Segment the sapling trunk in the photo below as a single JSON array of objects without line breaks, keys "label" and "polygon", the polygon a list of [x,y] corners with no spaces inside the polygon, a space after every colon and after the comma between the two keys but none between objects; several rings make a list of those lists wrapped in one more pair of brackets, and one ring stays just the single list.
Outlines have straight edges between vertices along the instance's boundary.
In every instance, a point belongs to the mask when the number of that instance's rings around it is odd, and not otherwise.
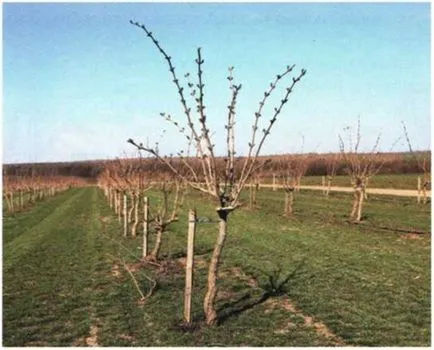
[{"label": "sapling trunk", "polygon": [[139,207],[139,202],[140,196],[139,198],[139,193],[136,193],[135,197],[134,195],[134,222],[132,226],[131,233],[132,237],[135,238],[136,236],[137,228],[139,221],[138,209]]},{"label": "sapling trunk", "polygon": [[322,183],[323,195],[327,195],[327,191],[326,186],[325,176],[322,176]]},{"label": "sapling trunk", "polygon": [[14,200],[14,195],[12,191],[10,194],[11,210],[11,212],[14,212],[15,211]]},{"label": "sapling trunk", "polygon": [[204,310],[206,318],[206,323],[211,326],[217,324],[217,313],[214,306],[217,293],[217,279],[218,277],[217,272],[223,247],[225,240],[227,232],[227,223],[229,211],[225,210],[218,210],[219,220],[219,231],[217,241],[215,245],[208,271],[208,281],[207,292],[204,301]]},{"label": "sapling trunk", "polygon": [[328,197],[331,190],[332,179],[329,176],[327,183],[326,196]]},{"label": "sapling trunk", "polygon": [[286,190],[285,189],[285,194],[284,215],[287,216],[291,216],[293,212],[294,191],[294,188],[290,188]]},{"label": "sapling trunk", "polygon": [[129,210],[128,211],[128,223],[129,225],[132,221],[132,216],[134,209],[134,204],[135,206],[134,199],[134,195],[132,192],[129,196],[129,201],[131,204],[131,206]]},{"label": "sapling trunk", "polygon": [[350,220],[354,220],[356,216],[358,203],[359,203],[359,190],[356,188],[354,192],[354,196],[352,210],[350,216]]},{"label": "sapling trunk", "polygon": [[24,202],[23,193],[22,189],[19,193],[19,201],[20,209],[22,210],[24,207]]},{"label": "sapling trunk", "polygon": [[159,257],[159,253],[161,248],[162,238],[163,233],[164,229],[161,218],[157,218],[156,237],[154,247],[151,253],[151,259],[157,261]]}]

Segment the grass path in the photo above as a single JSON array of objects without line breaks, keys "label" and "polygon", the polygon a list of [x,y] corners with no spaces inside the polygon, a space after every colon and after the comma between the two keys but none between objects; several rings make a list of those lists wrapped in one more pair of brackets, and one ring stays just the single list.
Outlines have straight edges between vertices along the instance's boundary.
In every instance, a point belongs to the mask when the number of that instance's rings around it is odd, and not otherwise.
[{"label": "grass path", "polygon": [[5,219],[3,255],[4,259],[3,274],[3,344],[7,346],[59,346],[96,344],[95,331],[98,327],[98,309],[101,305],[97,303],[101,289],[112,284],[108,273],[111,265],[104,253],[109,252],[116,253],[116,247],[113,243],[105,242],[101,237],[100,206],[97,189],[75,189],[40,204],[34,207],[17,219],[17,224],[11,224]]},{"label": "grass path", "polygon": [[[138,266],[141,239],[123,238],[117,219],[104,200],[102,192],[95,188],[73,189],[38,204],[24,212],[4,217],[3,229],[3,346],[274,346],[387,345],[428,346],[430,337],[430,273],[430,237],[425,235],[412,240],[388,231],[376,231],[364,225],[349,225],[344,221],[351,199],[336,193],[328,199],[316,197],[311,192],[297,194],[294,220],[280,216],[284,196],[279,193],[261,190],[258,198],[262,210],[241,209],[231,216],[229,236],[223,255],[219,285],[218,308],[223,321],[218,327],[185,332],[181,329],[184,274],[182,263],[186,239],[186,207],[196,207],[201,215],[215,220],[214,206],[206,203],[200,195],[188,196],[179,221],[165,234],[162,252],[164,271],[159,273],[157,290],[144,305],[138,303],[139,296],[128,274],[114,257],[122,257],[130,267],[136,266],[133,272],[143,292],[149,291],[149,284],[142,272],[155,277],[157,271]],[[374,224],[403,226],[429,230],[429,208],[419,208],[409,199],[371,197],[366,209],[367,220]],[[207,267],[216,233],[216,224],[199,224],[197,233],[193,309],[194,320],[203,319],[202,302],[205,291]],[[264,293],[271,276],[289,280],[281,293],[265,298]],[[150,193],[153,206],[159,199]]]}]

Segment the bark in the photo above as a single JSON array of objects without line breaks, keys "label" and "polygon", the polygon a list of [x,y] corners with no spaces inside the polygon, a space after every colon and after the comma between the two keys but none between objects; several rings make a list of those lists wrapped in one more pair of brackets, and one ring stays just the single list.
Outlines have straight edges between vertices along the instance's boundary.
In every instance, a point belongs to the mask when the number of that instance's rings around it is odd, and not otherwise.
[{"label": "bark", "polygon": [[132,237],[135,238],[136,236],[137,228],[139,221],[138,211],[139,203],[139,196],[138,192],[135,196],[134,201],[134,222],[132,226],[131,233]]},{"label": "bark", "polygon": [[326,187],[325,176],[322,176],[322,180],[323,194],[326,195],[327,195],[327,191]]},{"label": "bark", "polygon": [[332,181],[333,180],[329,179],[327,185],[326,196],[328,197],[331,190],[331,185]]},{"label": "bark", "polygon": [[363,202],[365,198],[366,194],[366,192],[364,188],[359,194],[358,206],[357,213],[356,222],[360,222],[361,220],[362,212]]},{"label": "bark", "polygon": [[208,271],[208,284],[203,306],[206,318],[206,324],[211,326],[217,324],[217,313],[215,309],[215,301],[217,293],[217,286],[218,268],[227,232],[227,224],[228,216],[229,212],[225,210],[218,210],[219,220],[219,231],[217,241],[215,245]]},{"label": "bark", "polygon": [[14,205],[14,196],[12,191],[10,194],[10,199],[11,207],[10,205],[11,211],[12,212],[16,211],[15,210]]},{"label": "bark", "polygon": [[291,216],[293,212],[294,191],[294,190],[295,189],[291,188],[285,191],[285,193],[284,215],[287,216]]},{"label": "bark", "polygon": [[350,220],[354,220],[357,212],[357,208],[359,200],[358,197],[359,196],[358,193],[359,193],[358,189],[355,189],[354,196],[353,205],[352,210],[350,216]]},{"label": "bark", "polygon": [[161,248],[162,238],[163,233],[164,229],[162,225],[160,220],[158,221],[160,221],[157,226],[157,233],[154,247],[152,252],[151,253],[151,259],[157,261],[159,257],[159,253]]},{"label": "bark", "polygon": [[361,187],[357,187],[355,190],[354,194],[354,198],[352,210],[350,217],[350,219],[354,222],[359,223],[361,220],[362,213],[363,201],[365,196],[364,193],[364,189]]},{"label": "bark", "polygon": [[132,216],[134,209],[135,203],[134,198],[134,194],[132,194],[129,196],[131,204],[131,208],[128,211],[128,223],[130,224],[132,221]]},{"label": "bark", "polygon": [[23,191],[20,191],[19,196],[19,201],[20,209],[22,210],[24,208],[24,204]]}]

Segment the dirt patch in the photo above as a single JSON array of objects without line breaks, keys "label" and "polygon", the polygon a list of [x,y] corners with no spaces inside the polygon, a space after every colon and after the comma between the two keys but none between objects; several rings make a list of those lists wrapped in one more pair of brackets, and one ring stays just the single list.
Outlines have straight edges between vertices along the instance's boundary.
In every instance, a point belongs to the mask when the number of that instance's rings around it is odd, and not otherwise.
[{"label": "dirt patch", "polygon": [[98,327],[95,325],[91,325],[90,329],[90,333],[89,337],[86,337],[85,341],[87,346],[95,347],[99,346],[98,343]]},{"label": "dirt patch", "polygon": [[238,267],[234,267],[227,270],[222,272],[225,273],[225,271],[227,276],[234,276],[243,281],[247,283],[246,284],[252,288],[256,288],[259,286],[258,282],[254,278],[247,275]]},{"label": "dirt patch", "polygon": [[50,345],[45,341],[33,341],[25,343],[25,347],[46,347]]},{"label": "dirt patch", "polygon": [[118,264],[114,264],[112,267],[111,272],[112,276],[118,278],[120,278],[121,274],[119,265]]},{"label": "dirt patch", "polygon": [[120,334],[119,336],[118,334],[118,338],[124,340],[129,341],[131,342],[135,340],[136,339],[132,336],[124,334]]},{"label": "dirt patch", "polygon": [[221,290],[219,289],[216,296],[217,300],[228,300],[238,295],[236,294],[238,293],[231,291],[225,290]]},{"label": "dirt patch", "polygon": [[272,332],[275,334],[281,334],[279,335],[286,334],[291,333],[292,329],[296,328],[296,326],[295,324],[291,322],[287,322],[283,327]]},{"label": "dirt patch", "polygon": [[[315,321],[313,317],[303,314],[286,296],[285,298],[271,298],[267,300],[264,304],[266,308],[264,313],[269,313],[273,310],[280,307],[293,314],[302,318],[305,326],[311,328],[313,327],[317,333],[333,341],[334,344],[341,346],[346,345],[344,341],[339,337],[332,332],[325,324],[319,321]],[[283,327],[279,329],[274,332],[276,334],[285,334],[289,332],[295,326],[291,321]]]},{"label": "dirt patch", "polygon": [[402,239],[419,240],[423,238],[421,234],[413,233],[410,233],[406,234],[400,235],[401,240]]},{"label": "dirt patch", "polygon": [[128,268],[132,273],[137,271],[139,270],[143,267],[143,263],[144,262],[140,261],[139,262],[128,264],[127,265]]},{"label": "dirt patch", "polygon": [[106,217],[101,216],[100,219],[100,220],[102,223],[106,223],[111,221],[111,217],[110,216],[106,216]]},{"label": "dirt patch", "polygon": [[[194,259],[194,267],[199,269],[206,268],[208,265],[208,261],[202,257],[200,256],[195,256]],[[184,269],[186,265],[186,257],[182,257],[177,259],[178,262]]]}]

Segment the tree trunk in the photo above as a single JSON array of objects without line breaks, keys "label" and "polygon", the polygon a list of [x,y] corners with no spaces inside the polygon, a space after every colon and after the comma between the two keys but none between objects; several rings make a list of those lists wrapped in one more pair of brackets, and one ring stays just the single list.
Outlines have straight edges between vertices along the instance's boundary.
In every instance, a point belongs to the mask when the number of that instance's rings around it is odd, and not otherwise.
[{"label": "tree trunk", "polygon": [[14,204],[14,196],[12,191],[10,194],[11,210],[11,212],[14,212],[15,211]]},{"label": "tree trunk", "polygon": [[422,177],[418,176],[417,181],[417,203],[420,204],[421,196],[421,178]]},{"label": "tree trunk", "polygon": [[354,194],[354,198],[352,211],[349,219],[358,224],[361,220],[363,203],[364,197],[365,197],[364,192],[365,191],[363,187],[357,187],[355,190]]},{"label": "tree trunk", "polygon": [[291,216],[293,211],[294,192],[294,190],[293,188],[289,188],[291,189],[285,191],[285,195],[284,214],[286,216]]},{"label": "tree trunk", "polygon": [[285,196],[284,211],[284,215],[287,216],[288,216],[288,210],[289,198],[289,194],[287,190],[285,192]]},{"label": "tree trunk", "polygon": [[328,197],[331,190],[331,186],[332,180],[330,179],[328,179],[327,185],[326,196]]},{"label": "tree trunk", "polygon": [[362,189],[359,194],[358,203],[357,214],[356,221],[358,224],[361,220],[362,212],[363,202],[365,198],[365,189]]},{"label": "tree trunk", "polygon": [[131,233],[132,237],[134,238],[136,237],[137,227],[139,222],[138,211],[139,205],[139,201],[140,197],[138,192],[135,196],[134,201],[134,222],[132,226]]},{"label": "tree trunk", "polygon": [[128,197],[130,198],[131,206],[131,207],[128,211],[128,223],[130,224],[132,221],[132,216],[134,209],[135,203],[134,199],[134,195],[133,193]]},{"label": "tree trunk", "polygon": [[164,231],[162,224],[160,219],[158,219],[159,222],[157,226],[157,233],[154,247],[152,252],[151,253],[151,259],[157,261],[159,256],[159,254],[161,247],[163,231]]},{"label": "tree trunk", "polygon": [[24,199],[23,192],[21,189],[20,194],[20,199],[19,197],[20,205],[20,209],[23,210],[24,206]]},{"label": "tree trunk", "polygon": [[322,176],[322,181],[323,195],[327,195],[326,185],[325,176]]},{"label": "tree trunk", "polygon": [[217,313],[215,309],[215,300],[217,293],[217,288],[216,284],[218,275],[218,269],[219,263],[227,232],[227,224],[228,216],[229,212],[225,210],[218,210],[219,219],[219,231],[217,241],[215,245],[208,271],[208,287],[203,306],[206,318],[206,324],[211,326],[217,324]]},{"label": "tree trunk", "polygon": [[354,192],[354,197],[352,209],[350,216],[350,220],[353,221],[354,221],[356,216],[358,203],[359,203],[359,189],[356,188]]}]

